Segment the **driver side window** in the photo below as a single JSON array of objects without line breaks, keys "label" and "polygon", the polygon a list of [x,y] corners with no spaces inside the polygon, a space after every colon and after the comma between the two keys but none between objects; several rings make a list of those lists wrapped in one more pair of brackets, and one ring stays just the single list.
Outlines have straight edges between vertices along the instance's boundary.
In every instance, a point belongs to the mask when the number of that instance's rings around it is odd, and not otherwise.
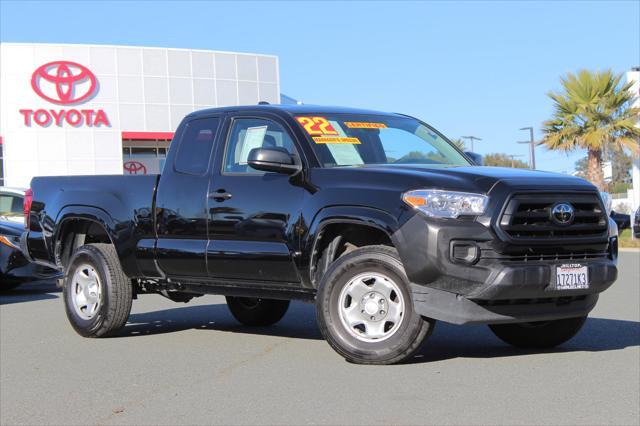
[{"label": "driver side window", "polygon": [[281,148],[292,154],[296,153],[293,142],[287,131],[279,124],[270,120],[264,119],[238,119],[234,120],[232,129],[227,143],[223,168],[223,173],[239,173],[262,174],[265,172],[258,171],[250,167],[247,163],[248,156],[250,151],[255,148]]}]

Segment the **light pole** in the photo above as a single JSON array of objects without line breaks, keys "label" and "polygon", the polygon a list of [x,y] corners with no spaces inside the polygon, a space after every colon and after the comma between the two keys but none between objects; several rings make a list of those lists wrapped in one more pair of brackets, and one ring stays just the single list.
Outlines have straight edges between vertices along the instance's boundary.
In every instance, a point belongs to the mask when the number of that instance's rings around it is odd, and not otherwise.
[{"label": "light pole", "polygon": [[528,141],[521,141],[516,143],[525,144],[529,144],[529,163],[530,169],[536,169],[535,160],[535,149],[534,151],[535,145],[533,131],[533,127],[525,127],[518,130],[529,130],[530,134],[530,140]]},{"label": "light pole", "polygon": [[480,141],[483,139],[473,136],[461,136],[462,139],[467,139],[471,141],[470,146],[471,144],[471,152],[474,152],[474,141]]}]

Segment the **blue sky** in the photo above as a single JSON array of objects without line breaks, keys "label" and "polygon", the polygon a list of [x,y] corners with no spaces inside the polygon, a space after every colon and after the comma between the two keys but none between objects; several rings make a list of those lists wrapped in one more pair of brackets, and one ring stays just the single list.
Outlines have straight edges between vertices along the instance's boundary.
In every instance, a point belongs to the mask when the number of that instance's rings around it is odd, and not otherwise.
[{"label": "blue sky", "polygon": [[[475,150],[480,153],[499,152],[527,155],[527,147],[514,142],[528,139],[528,133],[517,129],[534,125],[538,138],[540,125],[553,111],[546,93],[559,88],[559,76],[585,67],[592,70],[609,68],[621,73],[640,64],[640,1],[536,2],[325,2],[172,2],[168,1],[116,2],[37,2],[0,0],[0,41],[19,42],[117,44],[225,50],[274,54],[279,56],[282,92],[310,104],[344,105],[407,113],[422,118],[452,138],[471,134],[482,138]],[[537,148],[537,168],[556,171],[572,170],[575,162],[584,152],[568,156]]]}]

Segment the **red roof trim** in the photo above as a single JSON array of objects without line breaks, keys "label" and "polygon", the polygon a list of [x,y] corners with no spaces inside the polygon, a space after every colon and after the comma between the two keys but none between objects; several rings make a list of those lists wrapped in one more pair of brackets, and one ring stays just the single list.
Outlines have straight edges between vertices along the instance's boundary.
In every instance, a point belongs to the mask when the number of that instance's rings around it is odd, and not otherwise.
[{"label": "red roof trim", "polygon": [[122,139],[128,139],[149,140],[153,140],[160,139],[171,140],[175,134],[172,132],[144,132],[126,131],[122,131]]}]

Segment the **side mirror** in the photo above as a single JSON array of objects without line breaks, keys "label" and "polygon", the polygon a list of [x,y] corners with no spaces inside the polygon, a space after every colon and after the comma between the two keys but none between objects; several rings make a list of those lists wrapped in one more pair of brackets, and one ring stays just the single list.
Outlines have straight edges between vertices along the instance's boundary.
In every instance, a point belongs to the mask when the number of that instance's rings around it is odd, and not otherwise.
[{"label": "side mirror", "polygon": [[478,166],[483,166],[484,164],[483,158],[482,155],[473,152],[467,151],[464,153]]},{"label": "side mirror", "polygon": [[254,148],[249,153],[247,162],[253,169],[270,172],[274,172],[288,174],[292,174],[300,170],[301,166],[295,163],[293,158],[289,152],[282,148]]}]

